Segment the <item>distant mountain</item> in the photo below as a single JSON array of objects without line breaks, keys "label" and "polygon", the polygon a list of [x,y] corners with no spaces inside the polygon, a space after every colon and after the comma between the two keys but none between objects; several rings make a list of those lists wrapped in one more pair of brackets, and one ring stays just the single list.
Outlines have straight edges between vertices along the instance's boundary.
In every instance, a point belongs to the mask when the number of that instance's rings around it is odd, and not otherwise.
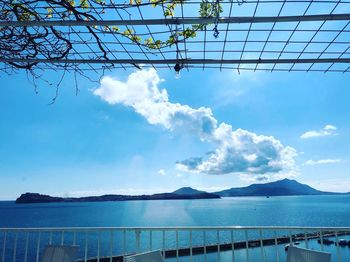
[{"label": "distant mountain", "polygon": [[172,194],[187,195],[195,195],[199,194],[208,193],[204,191],[201,191],[194,189],[190,187],[183,187],[179,189],[171,193],[174,193]]},{"label": "distant mountain", "polygon": [[213,193],[197,190],[190,187],[183,187],[171,193],[164,193],[149,195],[140,195],[136,196],[124,195],[110,195],[94,196],[75,198],[68,198],[54,197],[46,195],[42,195],[37,193],[26,193],[17,198],[16,203],[39,203],[62,202],[89,202],[112,201],[150,200],[166,200],[189,199],[214,199],[222,197],[254,196],[278,196],[301,195],[319,195],[342,194],[338,193],[326,192],[317,190],[305,184],[302,184],[294,180],[286,179],[264,184],[253,184],[247,187],[233,188]]},{"label": "distant mountain", "polygon": [[278,196],[299,195],[316,195],[333,194],[337,194],[335,193],[319,191],[305,184],[302,184],[294,180],[286,179],[282,180],[263,184],[253,184],[247,187],[233,188],[213,193],[222,197],[243,196]]},{"label": "distant mountain", "polygon": [[53,197],[48,195],[44,195],[36,193],[24,193],[26,194],[22,194],[18,199],[17,197],[16,203],[27,203],[28,200],[28,203],[42,203],[59,202],[63,202],[64,200],[63,198],[59,197]]},{"label": "distant mountain", "polygon": [[63,202],[91,202],[114,201],[121,201],[144,200],[168,200],[191,199],[211,199],[220,198],[220,196],[214,194],[201,191],[198,191],[198,193],[187,194],[175,193],[164,193],[149,195],[140,195],[136,196],[124,195],[110,195],[94,196],[75,198],[68,198],[54,197],[46,195],[42,195],[37,193],[27,193],[23,194],[18,198],[16,199],[16,203],[24,204],[31,203],[40,203]]}]

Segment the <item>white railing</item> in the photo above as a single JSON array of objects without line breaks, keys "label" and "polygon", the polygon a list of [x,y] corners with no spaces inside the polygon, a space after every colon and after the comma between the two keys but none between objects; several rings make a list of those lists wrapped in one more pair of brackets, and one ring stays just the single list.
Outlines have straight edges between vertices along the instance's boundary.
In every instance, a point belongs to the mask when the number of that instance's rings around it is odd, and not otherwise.
[{"label": "white railing", "polygon": [[0,228],[0,262],[33,261],[38,262],[46,245],[52,244],[59,245],[79,245],[79,261],[89,262],[94,261],[102,262],[107,261],[121,261],[124,255],[146,251],[160,249],[165,259],[175,261],[267,261],[286,261],[286,245],[293,243],[309,249],[326,251],[332,253],[332,261],[350,261],[350,248],[345,247],[345,241],[338,241],[342,238],[350,240],[350,227],[341,228],[337,227],[245,227],[234,226],[230,227],[116,227],[82,228],[78,227],[52,228]]}]

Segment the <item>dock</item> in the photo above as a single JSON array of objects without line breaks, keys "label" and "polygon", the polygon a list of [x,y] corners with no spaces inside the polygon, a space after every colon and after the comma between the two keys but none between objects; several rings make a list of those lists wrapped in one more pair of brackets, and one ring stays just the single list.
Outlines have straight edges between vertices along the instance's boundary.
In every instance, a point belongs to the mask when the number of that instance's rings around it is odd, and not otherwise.
[{"label": "dock", "polygon": [[[213,244],[209,244],[205,246],[195,246],[191,248],[185,248],[173,249],[165,250],[165,258],[170,258],[186,256],[195,255],[201,255],[207,253],[213,253],[232,250],[237,250],[249,248],[255,248],[263,246],[270,246],[284,244],[288,244],[292,241],[293,242],[301,242],[307,240],[316,239],[320,238],[319,231],[314,233],[303,233],[295,234],[288,236],[285,235],[280,237],[274,238],[268,238],[260,240],[256,240],[240,241],[232,243]],[[119,255],[120,256],[108,257],[99,258],[99,262],[123,262],[123,256]],[[327,231],[322,233],[322,238],[336,237],[336,232]],[[350,235],[350,231],[337,232],[337,236]],[[91,258],[86,261],[89,262],[98,262],[97,258]],[[84,262],[84,260],[80,260],[79,262]]]}]

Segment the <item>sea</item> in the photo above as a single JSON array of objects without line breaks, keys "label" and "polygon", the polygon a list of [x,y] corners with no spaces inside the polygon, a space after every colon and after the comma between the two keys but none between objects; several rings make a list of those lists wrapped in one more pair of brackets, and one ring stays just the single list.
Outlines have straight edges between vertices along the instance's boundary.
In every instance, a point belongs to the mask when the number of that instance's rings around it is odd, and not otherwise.
[{"label": "sea", "polygon": [[[107,202],[46,203],[40,204],[16,204],[12,201],[0,201],[0,228],[72,227],[160,227],[221,226],[278,226],[311,227],[350,227],[350,195],[330,195],[328,196],[292,196],[270,197],[239,197],[216,199],[190,200],[166,200]],[[69,244],[74,243],[80,247],[79,255],[81,259],[96,257],[96,252],[100,256],[107,256],[112,249],[113,255],[135,252],[136,235],[134,231],[126,232],[118,231],[113,233],[113,245],[111,249],[111,237],[110,232],[57,232],[52,234],[48,232],[38,233],[14,232],[6,233],[3,229],[0,233],[0,261],[40,261],[41,252],[48,243],[55,244]],[[232,251],[189,257],[170,258],[166,261],[286,261],[285,245],[284,245],[259,247]],[[140,251],[165,247],[169,249],[176,247],[189,247],[189,231],[180,231],[176,237],[176,231],[168,231],[164,236],[160,232],[141,232]],[[332,254],[332,261],[350,261],[350,247],[338,247],[334,245],[324,246],[324,250]],[[191,234],[191,244],[198,247],[204,243],[203,233],[195,230]],[[217,231],[206,233],[205,244],[215,244],[218,240]],[[309,240],[307,244],[301,240],[299,246],[320,250],[320,246],[316,240]],[[221,231],[219,235],[219,243],[229,243],[231,239],[230,231]],[[245,230],[233,232],[235,241],[244,241],[247,236]],[[261,232],[256,230],[248,232],[248,239],[259,238]],[[264,238],[273,237],[274,231],[262,232]],[[284,232],[277,231],[277,236],[304,232]],[[350,240],[350,236],[340,236],[345,239]],[[89,247],[86,253],[84,246]],[[25,252],[26,244],[29,251]],[[336,241],[334,237],[328,239]]]}]

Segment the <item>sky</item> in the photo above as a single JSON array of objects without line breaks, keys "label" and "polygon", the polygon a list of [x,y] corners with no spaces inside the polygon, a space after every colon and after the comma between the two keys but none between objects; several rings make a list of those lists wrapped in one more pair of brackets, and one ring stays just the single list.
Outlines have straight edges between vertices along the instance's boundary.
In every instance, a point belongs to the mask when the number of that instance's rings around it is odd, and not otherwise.
[{"label": "sky", "polygon": [[[63,81],[56,102],[50,105],[56,91],[54,86],[39,85],[36,93],[33,85],[22,72],[14,75],[1,75],[0,102],[0,200],[16,199],[23,192],[36,192],[58,196],[81,196],[111,193],[134,194],[168,192],[184,186],[188,186],[213,192],[218,190],[290,178],[310,185],[321,190],[344,192],[350,191],[349,169],[350,165],[350,102],[350,75],[337,73],[319,73],[245,72],[210,70],[182,70],[180,79],[175,79],[174,72],[167,70],[144,69],[124,71],[118,70],[108,72],[96,82],[83,78],[78,79],[79,92],[77,96],[72,75],[67,75]],[[43,77],[54,80],[58,75],[48,71]]]},{"label": "sky", "polygon": [[[66,73],[54,104],[52,100],[56,95],[55,84],[51,85],[42,81],[35,87],[24,71],[10,75],[0,73],[0,200],[13,200],[25,192],[35,192],[57,196],[81,196],[111,194],[146,194],[172,191],[185,186],[212,192],[224,189],[274,181],[285,178],[295,179],[321,190],[339,192],[350,192],[350,123],[349,119],[350,75],[346,73],[241,71],[227,70],[182,70],[180,79],[176,79],[173,71],[148,69],[106,71],[104,75],[88,75],[95,81],[79,76],[77,80],[79,91],[77,96],[74,75]],[[333,13],[349,13],[348,4],[325,3],[311,4],[308,14]],[[345,28],[350,24],[346,21],[302,22],[303,28],[312,30],[322,25],[322,29]],[[309,3],[286,4],[281,15],[302,15]],[[309,50],[347,51],[346,45],[320,45],[312,43]],[[244,4],[234,8],[235,15],[252,16],[256,5]],[[334,39],[348,41],[345,34],[338,35],[334,32],[315,36],[315,41]],[[60,81],[61,74],[46,69],[41,78],[56,84]],[[256,11],[258,16],[278,14],[281,7],[277,4],[272,9],[261,6]],[[291,34],[282,30],[271,34],[271,39],[288,39]],[[311,39],[313,32],[294,34],[292,40]],[[266,33],[250,32],[250,39],[266,39]],[[273,25],[275,29],[294,28],[293,22]],[[301,46],[290,43],[285,50],[301,52]],[[244,33],[233,33],[229,36],[233,39],[246,38]],[[266,27],[271,28],[271,24],[254,24],[252,28]],[[213,52],[206,58],[217,58],[217,53]],[[246,49],[260,49],[248,43]],[[265,48],[280,48],[284,43]],[[223,17],[228,15],[228,8],[224,8]],[[313,69],[322,68],[326,65],[315,65]],[[155,15],[153,9],[145,17]],[[194,9],[188,9],[190,13],[184,15],[193,15]],[[250,24],[238,25],[247,29]],[[250,53],[245,53],[243,58],[249,58]],[[196,37],[203,37],[201,31]]]}]

